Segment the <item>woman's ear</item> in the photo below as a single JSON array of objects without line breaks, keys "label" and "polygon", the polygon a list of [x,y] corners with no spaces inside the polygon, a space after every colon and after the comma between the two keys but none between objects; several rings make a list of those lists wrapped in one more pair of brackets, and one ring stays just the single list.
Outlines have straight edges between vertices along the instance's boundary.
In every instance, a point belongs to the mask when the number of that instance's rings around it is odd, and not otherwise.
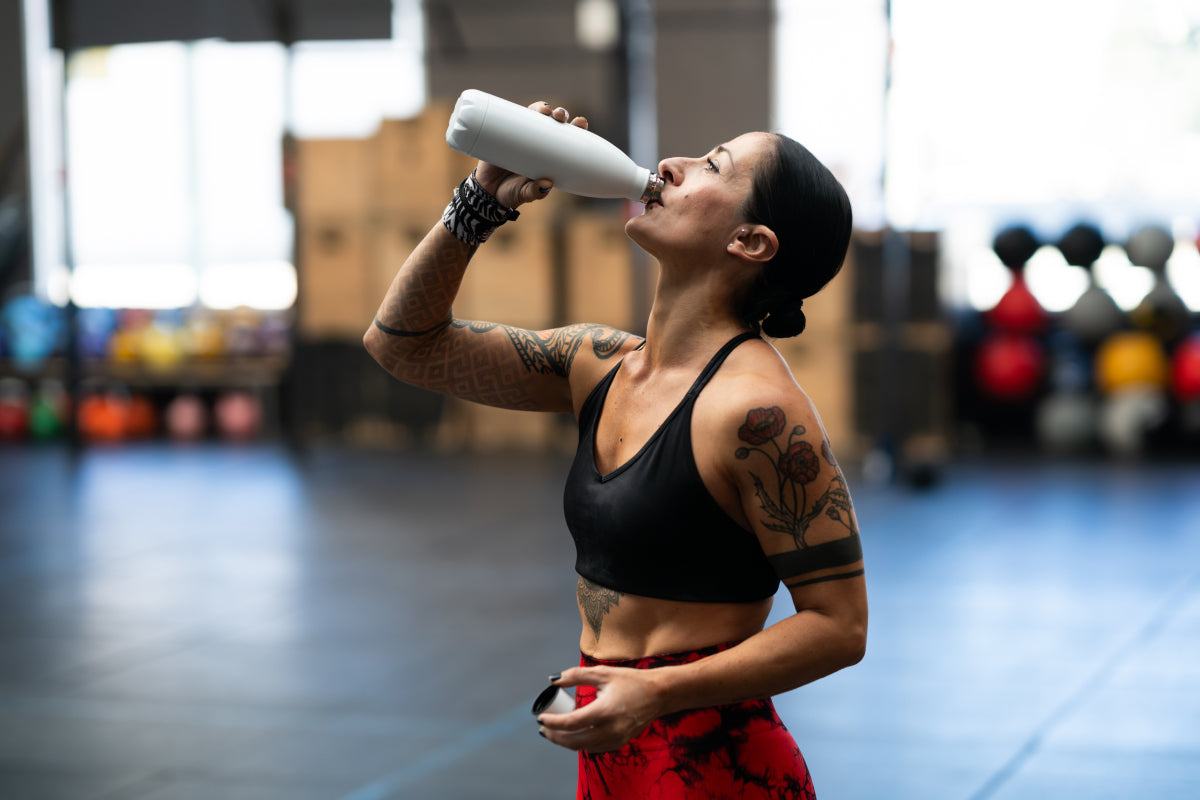
[{"label": "woman's ear", "polygon": [[727,249],[731,254],[747,260],[759,263],[764,263],[770,261],[778,251],[778,240],[776,234],[768,226],[756,224],[754,225],[745,225],[737,229]]}]

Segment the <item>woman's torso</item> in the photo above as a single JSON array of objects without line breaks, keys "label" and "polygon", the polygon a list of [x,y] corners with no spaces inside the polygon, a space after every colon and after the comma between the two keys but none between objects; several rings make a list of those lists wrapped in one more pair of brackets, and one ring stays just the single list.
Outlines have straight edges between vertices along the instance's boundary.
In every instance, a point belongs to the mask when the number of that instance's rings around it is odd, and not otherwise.
[{"label": "woman's torso", "polygon": [[[719,525],[727,540],[737,540],[737,561],[761,555],[741,508],[738,494],[731,481],[722,477],[721,454],[709,432],[727,387],[748,361],[754,361],[753,346],[731,341],[728,354],[715,356],[710,377],[698,376],[698,366],[647,374],[639,352],[630,354],[620,368],[600,381],[598,417],[589,435],[583,429],[587,421],[582,413],[580,450],[574,470],[586,460],[598,479],[618,475],[643,459],[669,426],[682,422],[690,428],[685,465],[672,465],[671,472],[693,469],[703,497],[694,498]],[[580,577],[577,598],[582,622],[581,651],[601,659],[633,658],[695,649],[713,644],[744,639],[761,630],[770,611],[773,591],[762,592],[764,584],[760,573],[756,598],[731,601],[680,600],[616,590],[600,581]],[[674,419],[690,403],[686,419]]]}]

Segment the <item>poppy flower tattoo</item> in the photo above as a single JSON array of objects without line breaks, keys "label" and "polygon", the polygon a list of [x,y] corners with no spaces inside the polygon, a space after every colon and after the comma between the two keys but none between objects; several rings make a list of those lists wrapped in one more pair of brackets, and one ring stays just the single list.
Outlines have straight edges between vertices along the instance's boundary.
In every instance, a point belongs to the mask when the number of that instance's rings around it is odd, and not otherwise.
[{"label": "poppy flower tattoo", "polygon": [[[827,440],[822,437],[820,457],[811,443],[803,438],[806,433],[805,425],[795,425],[784,439],[787,423],[785,413],[780,407],[768,407],[749,410],[745,423],[738,429],[738,439],[751,446],[738,448],[735,452],[737,459],[748,460],[753,455],[761,456],[755,463],[765,460],[772,470],[774,479],[769,485],[755,472],[750,472],[761,507],[767,518],[763,524],[767,529],[789,534],[797,548],[807,548],[806,535],[814,520],[823,516],[840,524],[856,536],[857,531],[851,511],[851,501],[843,476],[838,468]],[[809,503],[807,486],[817,478],[821,470],[821,455],[836,473],[825,491]]]}]

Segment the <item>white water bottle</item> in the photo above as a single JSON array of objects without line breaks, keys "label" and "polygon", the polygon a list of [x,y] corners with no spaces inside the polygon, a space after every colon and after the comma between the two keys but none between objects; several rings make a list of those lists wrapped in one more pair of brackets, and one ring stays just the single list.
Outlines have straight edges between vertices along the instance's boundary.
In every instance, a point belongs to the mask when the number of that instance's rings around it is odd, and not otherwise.
[{"label": "white water bottle", "polygon": [[549,116],[472,88],[461,93],[451,116],[446,135],[447,144],[455,150],[535,180],[545,178],[553,180],[555,188],[577,195],[600,198],[623,198],[646,203],[658,198],[664,184],[663,179],[648,169],[639,166],[617,147],[599,136],[575,125],[559,123]]}]

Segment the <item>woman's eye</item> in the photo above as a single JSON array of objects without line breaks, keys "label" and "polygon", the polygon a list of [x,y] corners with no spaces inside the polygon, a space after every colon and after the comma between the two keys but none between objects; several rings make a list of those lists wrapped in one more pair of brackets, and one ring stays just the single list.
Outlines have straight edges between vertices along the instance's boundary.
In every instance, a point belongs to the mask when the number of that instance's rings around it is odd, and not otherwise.
[{"label": "woman's eye", "polygon": [[706,160],[707,162],[706,170],[709,171],[719,173],[719,169],[714,160],[710,158]]}]

